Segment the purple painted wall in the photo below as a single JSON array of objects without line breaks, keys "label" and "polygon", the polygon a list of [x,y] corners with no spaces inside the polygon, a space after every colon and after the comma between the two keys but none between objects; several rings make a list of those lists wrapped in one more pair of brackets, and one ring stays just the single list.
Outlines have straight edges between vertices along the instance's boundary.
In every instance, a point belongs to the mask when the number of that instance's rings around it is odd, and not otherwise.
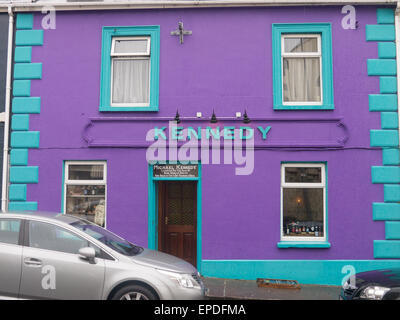
[{"label": "purple painted wall", "polygon": [[[89,117],[136,116],[173,118],[178,107],[181,116],[194,116],[200,110],[204,116],[210,116],[214,108],[218,117],[232,117],[246,108],[250,118],[273,117],[335,118],[342,117],[348,129],[349,138],[343,151],[304,151],[300,152],[256,150],[254,173],[249,176],[236,176],[232,165],[202,165],[202,235],[203,259],[373,259],[373,239],[384,239],[384,223],[372,221],[371,203],[383,200],[383,186],[372,184],[370,175],[371,165],[381,165],[381,151],[357,149],[352,147],[369,148],[369,129],[381,127],[379,115],[368,111],[368,94],[378,92],[378,77],[367,77],[366,58],[377,58],[377,45],[365,42],[365,24],[376,24],[376,7],[357,7],[358,30],[344,30],[341,26],[341,7],[266,8],[113,11],[105,12],[57,12],[56,29],[44,31],[44,46],[33,48],[32,62],[43,62],[43,80],[32,81],[32,96],[40,96],[42,100],[41,113],[30,117],[30,130],[40,130],[40,149],[29,151],[29,165],[39,165],[39,184],[28,185],[28,201],[38,201],[38,209],[60,211],[62,200],[62,176],[64,160],[107,160],[108,185],[107,206],[107,227],[139,245],[147,245],[148,229],[148,171],[144,149],[88,148],[81,135]],[[304,23],[308,22],[328,22],[332,23],[334,91],[335,111],[273,111],[271,23]],[[99,113],[102,26],[118,26],[141,25],[161,25],[159,113]],[[329,242],[333,245],[328,249],[278,249],[277,244],[280,240],[280,165],[282,161],[327,161],[328,191],[328,214]],[[169,32],[176,29],[178,21],[183,21],[186,29],[193,31],[193,35],[185,37],[183,46]],[[35,14],[35,28],[41,28],[41,14]],[[295,135],[288,126],[287,132],[282,132],[282,139]],[[327,127],[327,123],[319,123],[321,130]],[[149,123],[150,128],[161,124]],[[118,131],[118,125],[109,128]]]}]

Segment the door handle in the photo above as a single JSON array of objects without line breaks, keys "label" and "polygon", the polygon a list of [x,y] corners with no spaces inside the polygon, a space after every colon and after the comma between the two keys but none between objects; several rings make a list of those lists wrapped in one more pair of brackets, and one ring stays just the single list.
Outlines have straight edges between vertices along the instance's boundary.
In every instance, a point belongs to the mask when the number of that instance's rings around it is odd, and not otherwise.
[{"label": "door handle", "polygon": [[25,258],[24,261],[25,265],[34,267],[38,267],[42,266],[42,261],[38,259],[32,258]]}]

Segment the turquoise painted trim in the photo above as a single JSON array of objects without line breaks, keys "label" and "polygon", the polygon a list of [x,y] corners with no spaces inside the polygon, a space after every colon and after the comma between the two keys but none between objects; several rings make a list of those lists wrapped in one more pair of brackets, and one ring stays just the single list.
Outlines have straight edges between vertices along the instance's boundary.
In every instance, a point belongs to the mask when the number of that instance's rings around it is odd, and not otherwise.
[{"label": "turquoise painted trim", "polygon": [[369,111],[397,111],[397,94],[370,94],[369,97]]},{"label": "turquoise painted trim", "polygon": [[38,183],[39,177],[39,170],[38,166],[25,166],[21,167],[17,166],[11,166],[10,169],[10,183]]},{"label": "turquoise painted trim", "polygon": [[39,114],[41,110],[41,101],[40,97],[30,97],[31,93],[31,79],[42,79],[42,63],[31,63],[32,57],[32,46],[43,45],[44,30],[32,30],[33,26],[34,16],[32,13],[18,13],[16,18],[15,47],[14,53],[13,92],[10,143],[10,161],[9,178],[10,182],[8,210],[37,210],[38,204],[33,201],[26,202],[27,187],[26,183],[38,183],[39,173],[37,166],[28,166],[28,148],[38,148],[40,139],[40,131],[29,131],[29,114],[33,113]]},{"label": "turquoise painted trim", "polygon": [[14,79],[42,79],[42,63],[15,63],[14,68]]},{"label": "turquoise painted trim", "polygon": [[366,40],[369,41],[395,41],[395,29],[394,25],[366,25]]},{"label": "turquoise painted trim", "polygon": [[398,149],[384,149],[382,150],[383,156],[382,154],[383,164],[386,165],[400,165],[400,150]]},{"label": "turquoise painted trim", "polygon": [[373,203],[373,220],[377,221],[384,220],[400,220],[400,203]]},{"label": "turquoise painted trim", "polygon": [[400,221],[387,221],[385,224],[385,232],[386,240],[400,240]]},{"label": "turquoise painted trim", "polygon": [[393,185],[389,184],[385,184],[384,187],[384,201],[387,202],[400,202],[400,185],[398,184]]},{"label": "turquoise painted trim", "polygon": [[380,24],[393,24],[395,23],[394,10],[395,9],[387,8],[378,8],[377,11],[377,23]]},{"label": "turquoise painted trim", "polygon": [[381,115],[381,125],[382,129],[398,129],[398,113],[394,112],[382,112]]},{"label": "turquoise painted trim", "polygon": [[12,112],[15,113],[21,113],[25,114],[30,113],[40,113],[41,107],[41,98],[39,97],[14,97],[12,101]]},{"label": "turquoise painted trim", "polygon": [[381,77],[380,78],[380,93],[382,94],[386,94],[397,93],[397,78],[395,77],[391,77],[383,76]]},{"label": "turquoise painted trim", "polygon": [[9,200],[12,201],[26,201],[27,184],[11,184],[9,188]]},{"label": "turquoise painted trim", "polygon": [[400,258],[400,241],[394,240],[375,240],[374,243],[374,258],[377,259],[396,259]]},{"label": "turquoise painted trim", "polygon": [[28,97],[30,96],[31,86],[31,81],[29,80],[14,80],[13,83],[13,96],[16,97]]},{"label": "turquoise painted trim", "polygon": [[65,183],[65,161],[63,161],[62,170],[62,178],[61,195],[61,207],[60,211],[61,213],[65,213],[64,208],[64,199]]},{"label": "turquoise painted trim", "polygon": [[[394,24],[394,10],[387,8],[379,8],[377,11],[377,21],[379,25],[366,25],[366,35],[367,41],[393,41],[391,42],[378,42],[378,55],[380,59],[369,59],[367,63],[368,75],[378,75],[384,77],[380,77],[380,94],[369,95],[369,111],[381,111],[381,126],[383,130],[370,130],[370,140],[371,146],[382,147],[382,161],[385,166],[371,166],[371,182],[384,184],[384,203],[373,203],[373,221],[386,220],[386,231],[385,236],[386,240],[375,240],[373,250],[375,259],[396,258],[400,258],[400,241],[395,241],[391,240],[399,237],[398,222],[389,221],[400,219],[400,204],[396,203],[400,201],[400,169],[399,165],[400,159],[398,137],[399,139],[398,126],[399,128],[397,94],[397,81],[396,77],[386,77],[396,75],[396,50]],[[390,149],[385,147],[396,147]]]},{"label": "turquoise painted trim", "polygon": [[40,131],[15,131],[11,133],[11,147],[14,148],[39,148],[40,135]]},{"label": "turquoise painted trim", "polygon": [[10,165],[15,166],[26,166],[28,163],[28,149],[11,149],[10,156]]},{"label": "turquoise painted trim", "polygon": [[[158,193],[156,182],[161,180],[153,177],[153,164],[149,164],[148,167],[148,249],[158,250],[158,207],[157,203],[158,199],[157,195]],[[201,182],[202,178],[202,168],[200,162],[196,162],[198,165],[198,177],[194,179],[190,178],[182,178],[178,179],[174,178],[167,178],[162,181],[167,181],[188,180],[197,181],[197,230],[196,234],[197,250],[196,257],[197,255],[197,268],[201,273],[202,261],[202,187]]]},{"label": "turquoise painted trim", "polygon": [[29,130],[29,115],[25,114],[16,114],[12,116],[11,127],[12,130],[21,131],[25,131]]},{"label": "turquoise painted trim", "polygon": [[15,45],[18,46],[30,46],[43,45],[44,37],[44,30],[17,30],[15,36]]},{"label": "turquoise painted trim", "polygon": [[287,241],[281,241],[283,242],[279,242],[277,245],[278,248],[330,248],[331,246],[332,245],[328,242],[323,241],[319,242],[315,241],[316,242],[302,241],[297,242]]},{"label": "turquoise painted trim", "polygon": [[348,273],[342,273],[343,267],[347,266],[351,266],[355,268],[356,273],[379,269],[400,268],[400,260],[212,260],[204,259],[202,262],[202,275],[206,277],[212,277],[232,279],[256,280],[258,278],[262,278],[285,279],[296,280],[301,284],[340,285],[345,277],[349,275]]},{"label": "turquoise painted trim", "polygon": [[395,59],[368,59],[367,62],[367,71],[369,76],[395,76],[397,71],[396,68],[397,68],[396,61]]},{"label": "turquoise painted trim", "polygon": [[398,166],[372,166],[371,169],[372,183],[400,183],[400,167]]},{"label": "turquoise painted trim", "polygon": [[10,201],[8,207],[9,211],[36,211],[38,208],[38,206],[37,202],[14,202]]},{"label": "turquoise painted trim", "polygon": [[26,47],[16,47],[15,50],[14,58],[14,62],[27,63],[31,62],[32,56],[32,47],[28,46]]},{"label": "turquoise painted trim", "polygon": [[16,19],[16,29],[31,29],[33,28],[34,16],[32,13],[18,13]]},{"label": "turquoise painted trim", "polygon": [[[330,110],[334,109],[333,81],[332,60],[332,40],[331,23],[305,23],[303,24],[272,24],[272,38],[273,72],[273,92],[274,110]],[[281,38],[282,34],[289,34],[292,33],[317,33],[321,35],[322,63],[322,90],[323,94],[322,101],[322,105],[305,105],[301,106],[287,105],[283,105],[282,80],[281,44]]]},{"label": "turquoise painted trim", "polygon": [[394,59],[396,58],[396,47],[394,42],[382,42],[378,43],[378,57],[381,59],[385,59],[389,58]]},{"label": "turquoise painted trim", "polygon": [[373,147],[397,147],[399,142],[398,134],[398,130],[370,130],[370,145]]},{"label": "turquoise painted trim", "polygon": [[[160,50],[160,26],[116,26],[114,27],[103,27],[102,34],[102,51],[100,97],[100,104],[99,111],[105,111],[129,112],[132,111],[158,111],[159,107],[159,72]],[[110,58],[112,39],[114,36],[150,36],[151,38],[150,50],[151,54],[150,59],[151,66],[150,83],[150,91],[149,106],[141,107],[112,107],[111,104],[111,56]]]}]

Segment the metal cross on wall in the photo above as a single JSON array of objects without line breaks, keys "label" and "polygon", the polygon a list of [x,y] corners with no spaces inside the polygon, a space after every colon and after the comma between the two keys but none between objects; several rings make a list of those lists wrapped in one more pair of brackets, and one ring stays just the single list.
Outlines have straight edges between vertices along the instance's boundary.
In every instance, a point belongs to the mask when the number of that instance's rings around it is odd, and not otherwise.
[{"label": "metal cross on wall", "polygon": [[186,35],[192,35],[192,31],[184,30],[183,23],[184,22],[178,22],[178,29],[174,31],[171,31],[171,35],[179,35],[180,39],[180,44],[183,44],[183,36]]}]

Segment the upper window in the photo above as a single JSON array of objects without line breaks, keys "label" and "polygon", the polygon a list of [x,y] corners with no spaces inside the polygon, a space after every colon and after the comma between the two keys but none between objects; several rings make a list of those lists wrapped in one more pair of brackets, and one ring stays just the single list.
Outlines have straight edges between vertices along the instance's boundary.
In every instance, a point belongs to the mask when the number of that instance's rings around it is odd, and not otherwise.
[{"label": "upper window", "polygon": [[326,205],[325,201],[326,197],[325,172],[325,164],[318,164],[288,163],[282,165],[281,197],[282,223],[281,241],[326,241]]},{"label": "upper window", "polygon": [[333,109],[332,70],[331,29],[330,24],[273,24],[273,37],[274,109],[281,110],[286,110]]},{"label": "upper window", "polygon": [[101,86],[100,111],[158,111],[159,53],[159,26],[138,26],[136,27],[103,27]]},{"label": "upper window", "polygon": [[65,205],[64,212],[84,219],[104,227],[106,218],[106,162],[82,161],[67,161],[65,164],[65,183],[64,187],[65,197],[64,201]]},{"label": "upper window", "polygon": [[21,222],[20,220],[6,219],[1,219],[0,222],[0,243],[11,244],[17,245],[19,241],[20,226]]}]

